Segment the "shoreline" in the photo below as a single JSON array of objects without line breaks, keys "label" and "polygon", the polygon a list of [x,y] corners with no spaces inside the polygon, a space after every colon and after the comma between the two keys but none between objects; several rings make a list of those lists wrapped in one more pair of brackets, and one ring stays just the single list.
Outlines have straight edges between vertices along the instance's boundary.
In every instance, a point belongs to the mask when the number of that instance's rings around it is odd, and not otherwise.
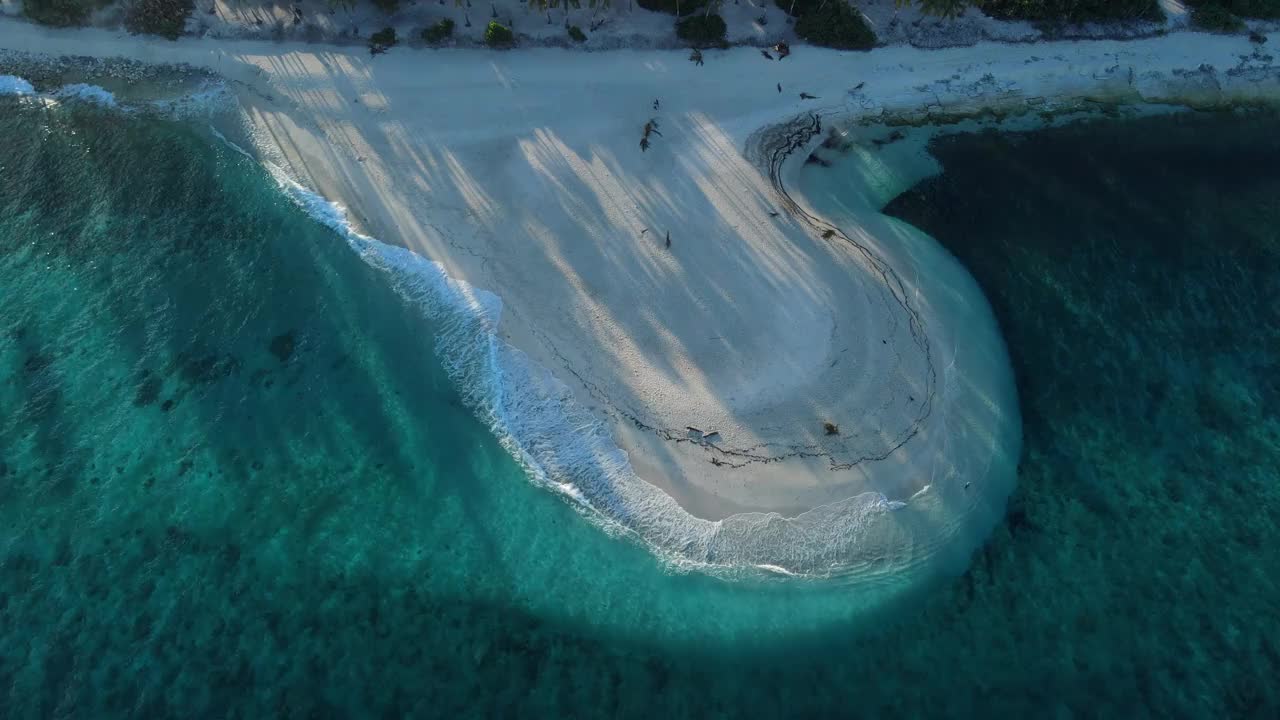
[{"label": "shoreline", "polygon": [[[555,398],[557,381],[630,457],[630,466],[709,532],[703,560],[729,557],[726,519],[756,512],[765,520],[731,541],[761,563],[803,573],[840,565],[838,556],[816,547],[801,563],[786,553],[772,563],[753,541],[773,522],[818,510],[823,524],[832,524],[831,509],[870,493],[919,513],[879,512],[892,527],[855,526],[884,541],[857,556],[882,570],[958,568],[1001,516],[1017,459],[1016,415],[984,412],[974,397],[989,389],[1008,395],[1012,386],[988,351],[1004,349],[983,301],[966,308],[963,344],[936,313],[920,321],[877,311],[866,279],[875,262],[853,256],[802,220],[822,218],[802,197],[788,213],[778,189],[793,182],[816,138],[808,136],[768,179],[742,151],[761,129],[816,111],[827,117],[925,123],[941,113],[1065,111],[1079,103],[1177,100],[1191,105],[1280,98],[1280,71],[1244,38],[1192,34],[1145,40],[994,45],[938,50],[893,47],[862,54],[804,48],[784,63],[765,64],[750,48],[710,54],[705,68],[688,66],[681,51],[621,51],[584,56],[557,50],[403,52],[374,58],[348,47],[206,40],[152,41],[101,30],[41,31],[0,20],[0,49],[179,63],[211,70],[231,80],[258,152],[312,190],[347,207],[360,232],[399,244],[441,265],[449,277],[503,296],[497,338],[555,374],[542,390]],[[869,255],[908,273],[900,294],[916,303],[935,292],[923,278],[933,272],[960,287],[954,268],[923,262],[886,242],[894,227],[868,205],[863,226],[826,228],[876,247]],[[649,541],[688,543],[687,528],[647,514],[661,501],[606,488],[587,501],[618,500],[624,525]],[[976,386],[959,390],[948,380],[907,403],[877,384],[912,383],[937,371],[936,353]],[[611,463],[598,447],[588,458],[548,456],[554,469]],[[662,134],[645,154],[636,147],[640,125],[657,114]],[[888,360],[856,342],[872,333],[905,353]],[[958,422],[984,438],[966,450],[949,446]],[[687,425],[722,433],[718,442],[695,442],[679,434]],[[834,372],[843,346],[870,372]],[[900,444],[876,436],[883,427],[914,428]],[[821,432],[823,417],[839,420],[842,434],[832,441]],[[895,471],[863,470],[871,456],[898,463]],[[857,417],[852,408],[878,397],[878,415]],[[924,253],[928,238],[900,237],[893,241]],[[654,237],[674,228],[670,252]]]}]

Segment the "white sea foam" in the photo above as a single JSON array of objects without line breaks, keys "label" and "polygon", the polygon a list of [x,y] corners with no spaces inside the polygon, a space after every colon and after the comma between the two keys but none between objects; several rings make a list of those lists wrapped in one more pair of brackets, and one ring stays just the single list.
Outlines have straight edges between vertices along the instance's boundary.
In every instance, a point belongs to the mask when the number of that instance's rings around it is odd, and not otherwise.
[{"label": "white sea foam", "polygon": [[[775,513],[743,513],[714,522],[692,516],[665,492],[636,475],[625,452],[615,443],[608,429],[574,399],[570,390],[547,369],[496,336],[503,305],[498,296],[447,276],[443,266],[403,247],[386,244],[354,231],[343,208],[296,183],[282,168],[264,160],[263,164],[283,192],[314,219],[337,232],[364,261],[385,271],[397,292],[420,307],[437,324],[440,359],[465,399],[527,471],[533,482],[570,497],[592,520],[611,533],[637,536],[673,566],[726,574],[822,577],[852,575],[874,587],[902,587],[940,554],[936,507],[910,507],[870,492],[813,509],[790,519]],[[248,157],[253,156],[218,134],[225,143]]]},{"label": "white sea foam", "polygon": [[9,75],[0,75],[0,95],[31,95],[35,94],[35,90],[29,81],[20,77]]},{"label": "white sea foam", "polygon": [[60,99],[72,99],[95,103],[107,107],[118,107],[116,99],[113,93],[99,86],[90,84],[78,83],[63,86],[52,93],[53,97]]},{"label": "white sea foam", "polygon": [[217,80],[208,80],[200,84],[195,91],[176,98],[153,100],[146,104],[147,108],[175,118],[189,118],[206,117],[214,113],[234,106],[234,96],[225,83]]},{"label": "white sea foam", "polygon": [[122,102],[110,91],[98,85],[83,83],[67,84],[47,93],[38,93],[29,81],[20,77],[9,75],[0,75],[0,95],[36,96],[60,102],[76,101],[92,103],[126,113],[137,111],[177,119],[205,117],[233,106],[234,96],[223,81],[211,80],[201,83],[193,92],[172,98]]}]

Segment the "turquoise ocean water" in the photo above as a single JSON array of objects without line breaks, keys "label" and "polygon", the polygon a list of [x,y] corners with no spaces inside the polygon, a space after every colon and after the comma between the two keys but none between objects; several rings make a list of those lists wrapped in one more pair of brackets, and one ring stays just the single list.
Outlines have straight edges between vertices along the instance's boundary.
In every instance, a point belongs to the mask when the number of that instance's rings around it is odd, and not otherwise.
[{"label": "turquoise ocean water", "polygon": [[[1010,516],[967,574],[892,612],[866,613],[839,584],[736,582],[670,570],[636,542],[602,532],[563,499],[535,486],[464,402],[435,353],[436,324],[334,233],[292,202],[261,167],[223,144],[203,126],[70,103],[51,107],[0,96],[0,441],[0,707],[5,717],[721,717],[1264,716],[1280,707],[1272,677],[1280,673],[1277,563],[1277,398],[1280,147],[1257,116],[1111,123],[1021,136],[961,137],[938,145],[947,173],[908,192],[891,209],[940,238],[973,271],[996,307],[1018,370],[1027,448]],[[1176,132],[1152,133],[1147,122],[1174,123]],[[1106,151],[1079,152],[1107,137]],[[1045,186],[1026,192],[1030,172]]]}]

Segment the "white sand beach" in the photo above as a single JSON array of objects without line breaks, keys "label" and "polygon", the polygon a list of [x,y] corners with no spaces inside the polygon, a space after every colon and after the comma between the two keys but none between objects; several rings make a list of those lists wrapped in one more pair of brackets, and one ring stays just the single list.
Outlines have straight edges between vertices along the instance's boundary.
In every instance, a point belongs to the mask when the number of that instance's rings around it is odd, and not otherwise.
[{"label": "white sand beach", "polygon": [[[376,58],[360,47],[204,39],[152,40],[101,30],[56,31],[0,20],[0,49],[189,64],[214,70],[231,80],[260,156],[278,163],[299,183],[346,207],[358,231],[440,263],[449,276],[502,298],[499,339],[556,378],[509,383],[502,423],[526,461],[662,551],[694,563],[763,565],[798,573],[910,574],[961,565],[999,519],[1013,484],[1021,437],[1016,395],[1001,337],[981,292],[947,252],[923,235],[878,213],[880,204],[933,168],[915,147],[867,157],[862,198],[834,216],[828,204],[779,193],[764,159],[787,143],[766,128],[794,121],[795,129],[886,116],[918,118],[985,107],[1033,112],[1092,99],[1206,104],[1278,97],[1280,73],[1245,37],[1181,33],[1146,40],[980,45],[932,51],[900,46],[853,54],[799,46],[784,61],[767,61],[754,47],[708,52],[699,67],[678,49],[581,53],[551,48],[507,51],[395,49]],[[543,435],[513,414],[522,401],[574,405],[626,454],[626,463],[595,447],[569,456],[562,432]],[[825,135],[801,133],[799,147],[776,167],[775,181],[794,190],[802,161]],[[647,152],[638,145],[649,120],[657,121]]]}]

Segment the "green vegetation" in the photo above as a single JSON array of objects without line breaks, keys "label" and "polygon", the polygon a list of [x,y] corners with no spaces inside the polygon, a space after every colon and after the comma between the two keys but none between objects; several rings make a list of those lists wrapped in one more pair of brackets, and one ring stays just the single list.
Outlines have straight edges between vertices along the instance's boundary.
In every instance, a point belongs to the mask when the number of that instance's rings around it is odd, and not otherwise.
[{"label": "green vegetation", "polygon": [[707,0],[637,0],[637,4],[641,7],[648,10],[681,16],[688,15],[701,8]]},{"label": "green vegetation", "polygon": [[[1164,17],[1157,0],[894,0],[898,6],[917,5],[926,13],[943,17],[954,17],[962,13],[968,6],[976,6],[991,17],[1049,22],[1081,22],[1143,19],[1157,21]],[[1194,10],[1193,19],[1198,26],[1218,30],[1239,30],[1238,20],[1229,17],[1280,18],[1280,0],[1187,0]],[[802,6],[813,5],[812,0],[794,0],[796,11],[792,12],[793,0],[776,0],[779,6],[798,16],[803,16]]]},{"label": "green vegetation", "polygon": [[[926,14],[947,18],[953,18],[963,13],[966,8],[973,4],[970,0],[914,0]],[[912,4],[913,0],[894,0],[897,6],[907,6]]]},{"label": "green vegetation", "polygon": [[568,32],[569,37],[576,42],[582,43],[586,41],[587,37],[583,31],[578,26],[574,25],[569,27]]},{"label": "green vegetation", "polygon": [[452,37],[455,25],[454,20],[445,17],[435,24],[422,30],[421,37],[425,42],[432,44],[438,44]]},{"label": "green vegetation", "polygon": [[187,19],[193,10],[194,0],[134,0],[126,8],[124,22],[126,29],[133,33],[151,34],[175,40],[183,33]]},{"label": "green vegetation", "polygon": [[1192,21],[1197,27],[1216,32],[1227,32],[1231,33],[1242,31],[1245,27],[1243,22],[1226,8],[1217,4],[1204,4],[1193,8],[1192,15]]},{"label": "green vegetation", "polygon": [[1198,25],[1205,27],[1197,17],[1202,12],[1209,12],[1211,17],[1215,15],[1220,17],[1223,12],[1242,18],[1260,18],[1269,19],[1280,18],[1280,0],[1189,0],[1188,4],[1193,5],[1193,20]]},{"label": "green vegetation", "polygon": [[395,28],[388,27],[376,32],[370,37],[369,46],[371,54],[375,55],[380,54],[385,52],[397,44],[397,38]]},{"label": "green vegetation", "polygon": [[1210,5],[1220,5],[1226,10],[1240,18],[1280,18],[1280,0],[1189,0],[1188,5],[1195,5],[1197,10]]},{"label": "green vegetation", "polygon": [[985,13],[996,18],[1047,21],[1078,22],[1139,19],[1159,20],[1164,17],[1157,0],[982,0],[978,4]]},{"label": "green vegetation", "polygon": [[727,28],[723,18],[716,14],[696,15],[678,20],[676,26],[677,37],[689,43],[695,47],[720,47],[726,45],[725,37]]},{"label": "green vegetation", "polygon": [[494,20],[491,20],[486,27],[484,35],[484,41],[491,47],[505,47],[514,44],[514,35],[510,29]]},{"label": "green vegetation", "polygon": [[400,0],[373,0],[373,4],[383,12],[389,15],[395,13],[399,8]]},{"label": "green vegetation", "polygon": [[53,26],[73,26],[85,24],[94,7],[95,3],[90,0],[26,0],[23,4],[23,11],[25,15],[37,23]]},{"label": "green vegetation", "polygon": [[777,5],[796,17],[795,30],[798,36],[816,45],[840,49],[868,50],[876,44],[875,34],[867,24],[860,11],[844,0],[776,0]]}]

